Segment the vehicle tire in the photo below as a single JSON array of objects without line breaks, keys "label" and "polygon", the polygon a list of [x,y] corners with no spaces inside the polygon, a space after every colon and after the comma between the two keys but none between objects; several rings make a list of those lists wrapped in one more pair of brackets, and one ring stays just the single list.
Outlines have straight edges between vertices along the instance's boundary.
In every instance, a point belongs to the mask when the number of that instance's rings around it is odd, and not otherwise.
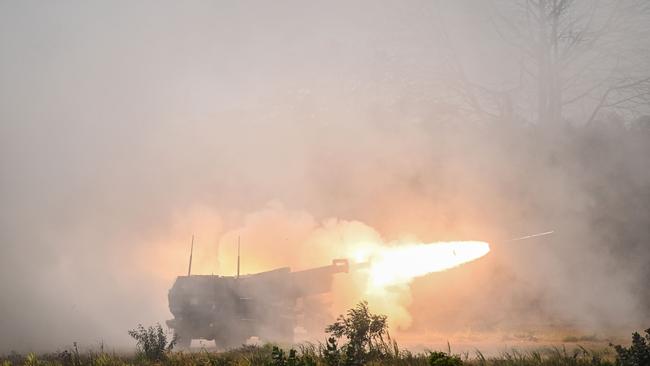
[{"label": "vehicle tire", "polygon": [[231,335],[227,337],[215,337],[214,341],[217,348],[221,350],[228,350],[240,347],[246,343],[247,338],[240,337],[235,335]]},{"label": "vehicle tire", "polygon": [[180,349],[189,349],[191,344],[191,336],[180,333],[175,333],[176,343],[175,348]]}]

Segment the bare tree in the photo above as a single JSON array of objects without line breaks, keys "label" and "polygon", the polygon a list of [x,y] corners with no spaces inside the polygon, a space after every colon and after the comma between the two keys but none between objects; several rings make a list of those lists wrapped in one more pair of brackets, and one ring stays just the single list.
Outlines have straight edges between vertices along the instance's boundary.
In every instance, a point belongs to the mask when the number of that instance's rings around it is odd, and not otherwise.
[{"label": "bare tree", "polygon": [[503,11],[503,5],[494,4],[498,14],[493,23],[503,39],[520,51],[523,71],[532,86],[536,96],[537,122],[560,122],[572,109],[586,111],[583,115],[585,123],[591,123],[603,109],[613,109],[625,113],[635,112],[639,107],[643,108],[650,100],[650,58],[647,35],[650,29],[650,5],[647,1],[629,0],[599,1],[552,0],[521,0],[514,3],[508,1],[510,9]]},{"label": "bare tree", "polygon": [[512,75],[503,75],[503,80],[510,80],[510,84],[497,87],[482,85],[478,80],[470,80],[464,70],[462,61],[457,55],[443,25],[443,46],[447,51],[447,72],[450,77],[449,88],[456,92],[457,98],[468,110],[484,117],[511,118],[516,103],[525,104],[523,109],[530,110],[526,118],[539,123],[557,123],[569,118],[588,124],[594,121],[600,113],[609,110],[625,115],[636,115],[648,111],[650,100],[650,2],[638,0],[492,0],[493,15],[491,22],[507,52],[505,56],[515,60],[516,67],[507,71]]}]

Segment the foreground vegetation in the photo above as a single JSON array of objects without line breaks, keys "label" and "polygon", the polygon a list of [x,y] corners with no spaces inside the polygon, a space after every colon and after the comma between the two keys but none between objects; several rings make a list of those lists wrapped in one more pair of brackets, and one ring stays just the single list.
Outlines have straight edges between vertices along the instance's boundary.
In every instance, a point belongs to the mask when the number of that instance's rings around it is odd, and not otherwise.
[{"label": "foreground vegetation", "polygon": [[195,352],[180,351],[174,350],[176,339],[169,339],[160,325],[146,328],[142,326],[128,332],[137,342],[137,353],[130,355],[110,354],[102,351],[81,354],[76,345],[59,353],[37,356],[33,354],[0,356],[0,366],[124,366],[129,365],[210,366],[311,366],[410,365],[435,366],[593,366],[650,366],[650,329],[646,329],[644,337],[634,332],[630,347],[614,345],[602,350],[590,350],[579,346],[572,350],[554,347],[528,351],[516,351],[506,352],[496,357],[485,357],[478,349],[474,355],[456,355],[449,352],[434,351],[415,353],[400,349],[397,343],[387,333],[386,316],[373,314],[369,310],[366,302],[362,302],[325,329],[330,335],[325,344],[303,344],[294,349],[285,350],[273,344],[267,344],[262,346],[244,345],[239,348],[221,352],[210,352],[205,349]]},{"label": "foreground vegetation", "polygon": [[[171,351],[163,360],[157,361],[150,360],[140,354],[128,355],[89,352],[85,354],[75,354],[73,350],[56,354],[36,355],[15,355],[4,356],[1,362],[3,366],[15,365],[38,366],[117,366],[135,365],[206,366],[242,366],[247,365],[276,366],[303,366],[360,365],[352,362],[347,363],[327,355],[321,346],[313,345],[303,345],[297,350],[282,351],[275,346],[269,344],[262,346],[244,346],[240,348],[220,353],[210,352],[204,349],[198,352]],[[479,351],[474,355],[449,355],[443,352],[413,353],[401,349],[398,354],[393,353],[385,354],[380,358],[362,364],[366,365],[396,365],[449,366],[473,365],[480,366],[534,366],[569,365],[573,366],[614,365],[613,359],[608,359],[604,353],[578,349],[571,351],[558,348],[551,348],[525,352],[514,351],[495,357],[484,357]]]},{"label": "foreground vegetation", "polygon": [[473,355],[450,355],[445,352],[412,353],[406,350],[389,351],[376,359],[361,363],[347,362],[326,352],[326,346],[309,344],[299,346],[297,350],[284,351],[273,345],[268,344],[263,346],[245,346],[224,352],[209,352],[204,349],[198,352],[176,351],[167,353],[165,358],[157,361],[148,359],[141,354],[127,355],[92,352],[81,354],[69,350],[54,354],[38,355],[30,354],[25,356],[16,354],[0,357],[2,366],[115,366],[138,365],[201,366],[312,366],[377,365],[468,366],[555,366],[563,365],[572,366],[619,365],[624,366],[638,365],[644,366],[649,364],[635,363],[617,363],[613,353],[605,351],[592,351],[581,348],[570,350],[562,348],[546,348],[533,351],[511,351],[495,357],[485,357],[478,351]]}]

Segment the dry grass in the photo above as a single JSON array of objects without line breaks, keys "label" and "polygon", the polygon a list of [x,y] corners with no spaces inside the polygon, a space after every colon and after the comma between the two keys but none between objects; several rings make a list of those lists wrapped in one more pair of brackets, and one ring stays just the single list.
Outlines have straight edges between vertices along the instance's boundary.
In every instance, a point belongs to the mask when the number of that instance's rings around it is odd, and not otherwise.
[{"label": "dry grass", "polygon": [[[138,365],[203,366],[258,366],[273,365],[299,366],[304,365],[327,366],[321,347],[313,344],[304,344],[297,347],[295,363],[280,363],[273,359],[273,346],[268,344],[263,346],[245,346],[225,352],[213,352],[203,349],[193,352],[181,351],[169,352],[164,361],[152,362],[138,354],[110,354],[102,352],[90,352],[81,354],[74,348],[58,353],[37,355],[33,354],[24,355],[16,354],[0,356],[0,366],[115,366]],[[493,357],[486,357],[479,351],[472,355],[464,354],[460,356],[464,365],[477,366],[587,366],[613,365],[614,353],[611,349],[589,350],[579,346],[570,350],[563,348],[545,348],[529,351],[512,350]],[[368,362],[367,366],[392,365],[429,365],[429,353],[412,353],[406,350],[401,350],[394,344],[394,348],[380,359]]]}]

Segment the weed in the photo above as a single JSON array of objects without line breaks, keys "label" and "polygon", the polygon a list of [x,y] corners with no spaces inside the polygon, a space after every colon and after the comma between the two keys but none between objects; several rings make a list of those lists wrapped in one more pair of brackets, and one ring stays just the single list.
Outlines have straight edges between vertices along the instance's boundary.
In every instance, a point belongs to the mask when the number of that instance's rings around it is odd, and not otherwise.
[{"label": "weed", "polygon": [[38,357],[33,353],[29,353],[26,358],[25,361],[24,366],[39,366],[40,362],[38,359]]},{"label": "weed", "polygon": [[148,360],[151,361],[162,361],[167,357],[167,352],[171,351],[176,343],[176,336],[168,343],[167,337],[160,324],[146,328],[145,328],[140,324],[136,329],[128,331],[128,334],[136,340],[138,352]]},{"label": "weed", "polygon": [[338,339],[343,337],[347,338],[348,342],[345,346],[345,366],[361,365],[369,360],[382,358],[382,350],[385,350],[385,342],[384,338],[387,334],[387,317],[384,315],[372,314],[369,310],[367,301],[362,301],[353,308],[349,310],[346,315],[340,315],[335,322],[326,328],[326,332]]},{"label": "weed", "polygon": [[430,352],[428,359],[428,366],[461,366],[463,363],[460,357],[456,355],[452,355],[442,352]]}]

